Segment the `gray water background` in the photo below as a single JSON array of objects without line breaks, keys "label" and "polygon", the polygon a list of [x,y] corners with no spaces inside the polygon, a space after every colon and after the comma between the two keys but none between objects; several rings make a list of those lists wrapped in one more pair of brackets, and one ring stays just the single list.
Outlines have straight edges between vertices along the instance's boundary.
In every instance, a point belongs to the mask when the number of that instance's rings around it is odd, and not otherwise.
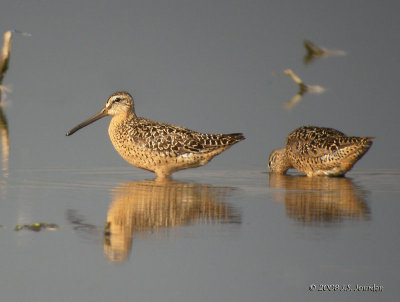
[{"label": "gray water background", "polygon": [[[122,1],[6,1],[0,3],[0,32],[14,28],[31,33],[32,37],[14,36],[10,67],[2,84],[12,88],[3,105],[8,121],[10,141],[9,169],[1,181],[0,246],[0,298],[5,301],[225,301],[324,301],[397,300],[399,239],[399,139],[398,71],[400,66],[399,5],[396,1]],[[126,89],[134,95],[137,115],[186,127],[203,132],[243,132],[247,139],[216,158],[206,167],[177,173],[175,180],[233,189],[223,200],[241,218],[237,221],[197,223],[150,231],[134,239],[128,259],[121,263],[111,262],[104,254],[104,225],[115,191],[129,183],[152,178],[152,174],[129,166],[113,149],[107,134],[107,120],[102,120],[67,138],[65,132],[100,109],[110,93]],[[286,135],[296,127],[308,124],[331,127],[352,135],[376,137],[373,147],[348,175],[350,194],[362,208],[360,216],[335,213],[333,219],[319,218],[309,221],[307,215],[293,216],[291,200],[302,200],[304,191],[285,180],[274,187],[266,171],[266,159],[272,149],[283,146]],[[326,93],[319,95],[308,94],[289,112],[284,105],[299,88],[282,71],[289,67],[308,84],[324,86]],[[384,286],[383,292],[310,292],[308,287],[312,284],[376,284]],[[322,47],[344,50],[348,55],[320,58],[305,67],[303,39],[308,39]],[[58,223],[61,229],[53,232],[13,231],[14,225],[40,221]],[[68,213],[78,213],[84,222],[80,229],[68,219]]]}]

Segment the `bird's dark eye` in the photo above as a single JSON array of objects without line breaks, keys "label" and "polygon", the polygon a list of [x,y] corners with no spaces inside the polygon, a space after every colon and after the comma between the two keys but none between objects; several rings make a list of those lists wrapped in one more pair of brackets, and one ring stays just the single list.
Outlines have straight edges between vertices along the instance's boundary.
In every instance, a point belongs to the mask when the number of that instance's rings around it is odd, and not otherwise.
[{"label": "bird's dark eye", "polygon": [[121,100],[121,98],[117,97],[119,98],[115,98],[114,101],[115,102],[120,102]]}]

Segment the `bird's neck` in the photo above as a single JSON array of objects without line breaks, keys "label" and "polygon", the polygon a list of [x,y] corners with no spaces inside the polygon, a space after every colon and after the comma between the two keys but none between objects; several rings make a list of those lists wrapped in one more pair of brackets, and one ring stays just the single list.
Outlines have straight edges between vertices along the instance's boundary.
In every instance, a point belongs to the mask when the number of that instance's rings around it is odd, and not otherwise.
[{"label": "bird's neck", "polygon": [[117,115],[114,115],[112,118],[112,123],[114,123],[118,124],[124,121],[134,119],[136,118],[136,116],[135,112],[131,111],[126,111],[128,112],[124,112]]}]

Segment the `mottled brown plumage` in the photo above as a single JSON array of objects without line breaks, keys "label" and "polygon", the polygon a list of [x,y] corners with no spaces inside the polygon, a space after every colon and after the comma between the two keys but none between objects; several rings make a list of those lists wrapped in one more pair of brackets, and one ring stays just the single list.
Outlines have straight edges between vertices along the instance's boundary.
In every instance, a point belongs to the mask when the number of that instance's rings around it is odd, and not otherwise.
[{"label": "mottled brown plumage", "polygon": [[286,148],[274,150],[270,156],[268,165],[270,170],[275,173],[284,174],[290,168],[294,168],[310,176],[341,176],[351,169],[356,162],[366,153],[372,144],[372,137],[362,137],[348,136],[341,132],[331,128],[326,128],[310,126],[303,126],[291,132],[288,136],[286,142]]},{"label": "mottled brown plumage", "polygon": [[104,108],[97,114],[88,120],[80,124],[68,132],[67,135],[71,135],[78,130],[99,119],[108,115],[112,116],[108,132],[111,140],[118,153],[128,162],[134,166],[154,172],[161,178],[167,177],[172,173],[179,170],[201,166],[206,164],[215,156],[229,148],[234,144],[244,139],[244,136],[240,133],[224,134],[205,134],[175,125],[152,121],[148,119],[136,116],[134,108],[134,102],[132,96],[126,92],[117,92],[110,96]]}]

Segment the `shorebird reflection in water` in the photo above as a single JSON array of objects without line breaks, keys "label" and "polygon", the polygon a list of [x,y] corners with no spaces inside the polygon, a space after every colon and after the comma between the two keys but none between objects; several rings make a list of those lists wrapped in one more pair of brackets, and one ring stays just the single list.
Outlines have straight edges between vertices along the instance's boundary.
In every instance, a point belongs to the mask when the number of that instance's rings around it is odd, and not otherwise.
[{"label": "shorebird reflection in water", "polygon": [[131,95],[126,92],[116,92],[109,97],[104,108],[98,113],[91,118],[67,132],[67,136],[105,116],[112,116],[108,131],[112,143],[117,152],[128,162],[134,166],[154,172],[158,178],[162,178],[169,177],[173,172],[184,169],[198,167],[206,164],[215,156],[226,150],[238,142],[245,138],[241,133],[223,134],[204,134],[185,128],[170,124],[153,121],[148,119],[136,116],[134,106],[134,101]]},{"label": "shorebird reflection in water", "polygon": [[268,165],[271,172],[281,174],[285,174],[289,168],[294,168],[308,176],[342,176],[353,167],[354,164],[368,151],[372,144],[373,137],[362,137],[348,136],[341,132],[331,128],[327,128],[311,126],[303,126],[293,131],[288,135],[285,148],[273,150],[270,155]]},{"label": "shorebird reflection in water", "polygon": [[292,79],[299,87],[299,89],[295,96],[292,97],[290,101],[285,102],[285,108],[288,110],[292,109],[303,97],[306,93],[315,94],[320,94],[324,93],[326,89],[324,87],[317,85],[308,85],[303,82],[291,69],[287,69],[283,72],[287,75],[292,78]]},{"label": "shorebird reflection in water", "polygon": [[133,237],[154,235],[164,232],[173,227],[197,224],[216,224],[220,223],[241,224],[241,216],[237,209],[225,201],[234,189],[227,187],[215,187],[208,185],[165,180],[166,181],[147,180],[123,184],[112,190],[112,202],[109,207],[104,235],[104,252],[110,261],[123,261],[127,259],[131,249]]},{"label": "shorebird reflection in water", "polygon": [[2,149],[2,170],[5,171],[4,176],[8,178],[8,167],[10,147],[8,128],[8,124],[7,119],[3,111],[4,101],[6,97],[6,92],[10,92],[10,88],[2,84],[2,83],[10,64],[10,58],[12,46],[12,39],[14,33],[21,34],[24,36],[32,36],[28,33],[23,32],[13,29],[5,32],[3,36],[3,45],[1,50],[0,65],[0,130]]},{"label": "shorebird reflection in water", "polygon": [[329,178],[325,177],[313,178],[299,175],[295,176],[275,174],[268,174],[268,181],[269,187],[277,189],[271,191],[272,200],[279,202],[284,202],[287,216],[306,225],[313,224],[339,222],[344,219],[359,220],[370,220],[370,210],[364,198],[368,192],[359,188],[348,178]]}]

